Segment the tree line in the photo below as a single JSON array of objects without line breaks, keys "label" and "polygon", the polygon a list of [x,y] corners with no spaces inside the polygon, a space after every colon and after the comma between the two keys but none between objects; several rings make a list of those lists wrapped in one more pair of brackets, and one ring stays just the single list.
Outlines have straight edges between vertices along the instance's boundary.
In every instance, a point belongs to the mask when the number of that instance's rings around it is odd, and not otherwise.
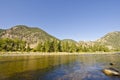
[{"label": "tree line", "polygon": [[99,43],[97,43],[97,42],[92,45],[91,45],[84,43],[77,43],[66,41],[62,41],[55,40],[51,41],[47,41],[42,43],[41,41],[34,50],[36,51],[43,52],[91,52],[102,51],[106,52],[110,51],[109,48],[104,45],[103,45]]},{"label": "tree line", "polygon": [[68,41],[59,41],[56,39],[55,39],[51,41],[39,42],[35,48],[30,48],[30,45],[25,41],[24,41],[17,39],[1,38],[0,41],[0,51],[18,51],[22,52],[20,51],[30,52],[28,51],[33,52],[72,52],[70,53],[75,52],[92,52],[101,51],[108,52],[109,50],[106,46],[99,43],[95,43],[91,45],[84,43],[76,43]]}]

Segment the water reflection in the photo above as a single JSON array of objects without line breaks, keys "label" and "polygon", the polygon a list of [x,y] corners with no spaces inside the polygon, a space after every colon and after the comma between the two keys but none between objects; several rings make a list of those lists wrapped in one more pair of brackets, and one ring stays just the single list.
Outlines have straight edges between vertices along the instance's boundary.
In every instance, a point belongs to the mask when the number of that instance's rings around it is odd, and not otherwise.
[{"label": "water reflection", "polygon": [[118,77],[111,77],[107,76],[100,71],[105,68],[110,67],[109,64],[110,62],[114,63],[113,67],[118,69],[119,71],[120,69],[120,62],[119,64],[120,59],[120,55],[91,55],[88,54],[84,55],[79,55],[61,56],[29,56],[7,57],[0,57],[0,80],[120,80],[120,78]]}]

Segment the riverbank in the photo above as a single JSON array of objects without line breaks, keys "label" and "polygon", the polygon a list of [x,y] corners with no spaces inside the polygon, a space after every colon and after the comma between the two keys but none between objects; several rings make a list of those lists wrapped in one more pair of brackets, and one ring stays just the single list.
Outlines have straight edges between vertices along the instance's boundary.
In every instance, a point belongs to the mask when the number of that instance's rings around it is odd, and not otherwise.
[{"label": "riverbank", "polygon": [[76,53],[62,52],[50,52],[52,53],[44,52],[0,52],[0,56],[32,56],[39,55],[37,56],[41,55],[39,56],[46,55],[74,55],[87,54],[114,54],[119,52],[82,52]]}]

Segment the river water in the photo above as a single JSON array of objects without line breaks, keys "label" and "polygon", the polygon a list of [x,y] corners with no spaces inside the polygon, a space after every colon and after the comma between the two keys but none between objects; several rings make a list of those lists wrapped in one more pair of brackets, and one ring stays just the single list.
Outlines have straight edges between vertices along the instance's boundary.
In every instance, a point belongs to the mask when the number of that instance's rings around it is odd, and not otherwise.
[{"label": "river water", "polygon": [[[120,77],[114,76],[108,76],[103,73],[102,70],[106,68],[112,67],[120,71],[120,54],[81,54],[79,55],[56,55],[56,56],[51,55],[45,56],[46,55],[39,56],[41,55],[29,56],[0,56],[0,80],[120,80]],[[115,65],[111,66],[109,65],[109,63],[113,63]]]}]

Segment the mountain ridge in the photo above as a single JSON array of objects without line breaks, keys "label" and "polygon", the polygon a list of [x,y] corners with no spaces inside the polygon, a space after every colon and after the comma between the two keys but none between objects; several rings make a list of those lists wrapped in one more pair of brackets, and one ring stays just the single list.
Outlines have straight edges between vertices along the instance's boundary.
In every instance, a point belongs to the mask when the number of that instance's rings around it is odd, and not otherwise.
[{"label": "mountain ridge", "polygon": [[[52,41],[51,40],[55,39],[60,40],[55,37],[49,34],[43,30],[39,28],[34,27],[30,27],[23,25],[18,25],[13,27],[12,27],[9,29],[7,29],[1,32],[0,34],[0,38],[4,38],[17,39],[15,38],[28,42],[26,43],[30,44],[31,47],[34,47],[40,42],[43,42],[48,40]],[[34,44],[35,46],[33,46]]]},{"label": "mountain ridge", "polygon": [[110,32],[105,35],[99,39],[98,38],[97,42],[101,42],[101,44],[105,44],[107,46],[111,49],[118,50],[120,50],[119,48],[120,46],[120,31],[113,31],[115,32]]},{"label": "mountain ridge", "polygon": [[[31,27],[24,25],[17,25],[15,26],[14,26],[8,29],[0,29],[0,38],[5,38],[16,39],[16,38],[27,42],[27,44],[30,44],[30,47],[33,48],[40,42],[51,41],[55,39],[59,41],[65,42],[76,43],[74,44],[79,44],[79,42],[76,41],[71,39],[65,39],[61,40],[53,36],[41,29],[36,27]],[[82,42],[80,41],[80,44],[87,45],[85,44],[89,45],[92,45],[97,42],[98,43],[105,45],[110,49],[116,50],[120,50],[119,48],[120,46],[119,42],[120,44],[120,31],[113,31],[115,32],[110,32],[105,35],[102,37],[94,41],[88,41],[86,42],[82,41]]]}]

